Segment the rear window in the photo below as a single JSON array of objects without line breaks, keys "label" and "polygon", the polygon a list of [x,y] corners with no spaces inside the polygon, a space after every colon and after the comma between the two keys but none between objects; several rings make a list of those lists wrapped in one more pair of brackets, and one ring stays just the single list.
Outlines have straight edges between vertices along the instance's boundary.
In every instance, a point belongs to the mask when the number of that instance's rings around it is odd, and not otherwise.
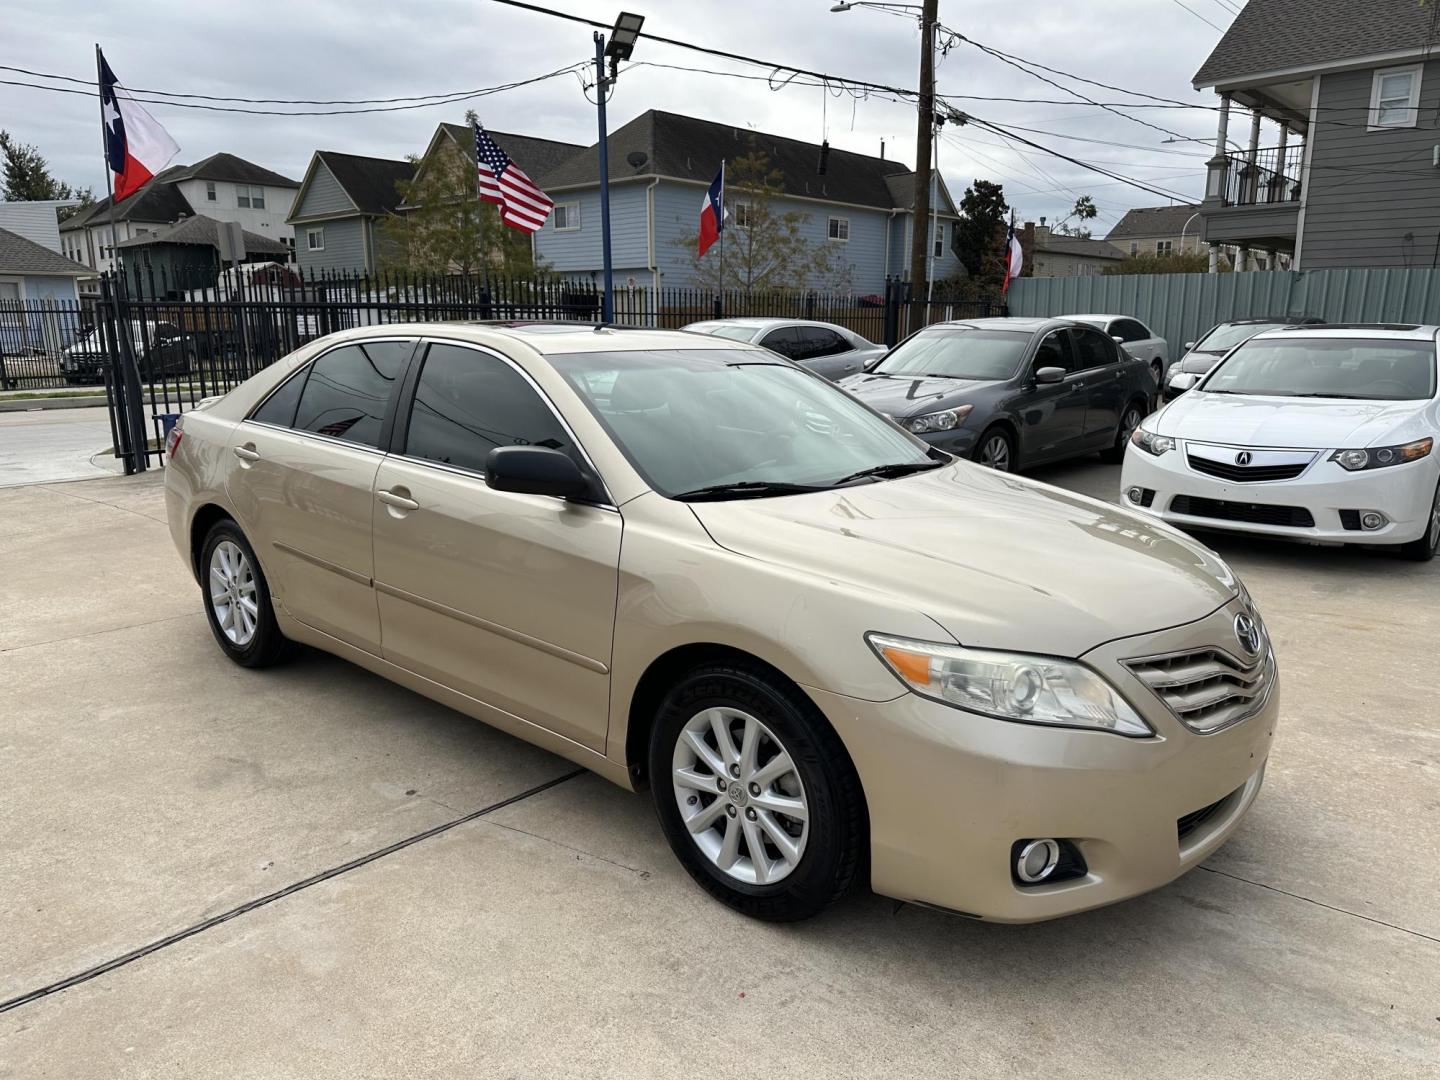
[{"label": "rear window", "polygon": [[704,333],[708,335],[746,342],[752,342],[757,332],[755,327],[741,326],[724,323],[712,322],[695,324],[686,328],[692,331]]},{"label": "rear window", "polygon": [[1205,392],[1222,394],[1371,400],[1416,400],[1432,398],[1436,394],[1437,360],[1434,342],[1386,339],[1351,339],[1287,337],[1250,340],[1228,356],[1200,388]]},{"label": "rear window", "polygon": [[368,342],[339,347],[324,354],[312,364],[299,398],[293,426],[297,429],[378,448],[381,427],[392,391],[413,348],[412,342]]}]

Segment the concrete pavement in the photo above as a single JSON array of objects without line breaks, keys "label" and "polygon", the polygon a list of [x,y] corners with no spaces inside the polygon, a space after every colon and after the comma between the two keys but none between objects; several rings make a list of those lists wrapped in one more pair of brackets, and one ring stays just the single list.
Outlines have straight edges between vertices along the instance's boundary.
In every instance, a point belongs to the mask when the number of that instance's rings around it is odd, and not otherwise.
[{"label": "concrete pavement", "polygon": [[107,410],[103,407],[40,409],[37,401],[34,411],[0,411],[0,487],[112,476],[124,471],[112,452],[113,444]]},{"label": "concrete pavement", "polygon": [[[1240,570],[1264,611],[1281,657],[1285,707],[1265,791],[1235,838],[1202,868],[1160,892],[1110,909],[1031,928],[975,924],[861,893],[810,924],[777,928],[735,917],[693,886],[665,847],[649,804],[549,756],[334,659],[310,652],[275,672],[249,673],[226,663],[207,635],[196,587],[168,542],[157,475],[0,490],[0,1003],[163,942],[156,950],[0,1015],[0,1077],[675,1076],[753,1074],[811,1076],[1431,1077],[1440,1058],[1440,782],[1440,742],[1429,714],[1440,570],[1369,553],[1208,538]],[[1112,498],[1119,471],[1085,463],[1046,471],[1043,479]],[[518,796],[518,800],[348,870],[359,857]]]}]

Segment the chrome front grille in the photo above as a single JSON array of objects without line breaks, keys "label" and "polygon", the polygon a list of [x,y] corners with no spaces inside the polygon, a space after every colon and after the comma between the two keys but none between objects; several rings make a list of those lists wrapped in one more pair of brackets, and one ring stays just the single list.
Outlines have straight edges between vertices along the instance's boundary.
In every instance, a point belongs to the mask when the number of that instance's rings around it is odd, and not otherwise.
[{"label": "chrome front grille", "polygon": [[1267,700],[1275,679],[1275,665],[1273,653],[1266,640],[1261,656],[1247,665],[1223,649],[1213,647],[1125,660],[1126,667],[1152,691],[1186,727],[1200,734],[1208,734],[1244,720],[1260,710]]}]

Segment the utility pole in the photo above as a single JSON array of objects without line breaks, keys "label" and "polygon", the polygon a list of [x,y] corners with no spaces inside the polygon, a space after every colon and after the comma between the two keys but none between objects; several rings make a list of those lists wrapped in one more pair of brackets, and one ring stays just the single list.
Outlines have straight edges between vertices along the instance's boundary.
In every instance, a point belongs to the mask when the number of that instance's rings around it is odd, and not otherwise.
[{"label": "utility pole", "polygon": [[915,178],[912,213],[912,242],[910,276],[912,298],[918,299],[927,294],[927,264],[932,242],[930,231],[931,187],[935,101],[934,50],[936,27],[938,19],[938,0],[923,0],[921,20],[921,47],[917,112],[917,140]]},{"label": "utility pole", "polygon": [[606,38],[598,31],[593,34],[595,49],[596,95],[598,122],[598,161],[600,185],[603,285],[601,322],[609,324],[614,321],[613,306],[613,277],[608,166],[608,129],[606,111],[606,98],[610,84],[605,74]]}]

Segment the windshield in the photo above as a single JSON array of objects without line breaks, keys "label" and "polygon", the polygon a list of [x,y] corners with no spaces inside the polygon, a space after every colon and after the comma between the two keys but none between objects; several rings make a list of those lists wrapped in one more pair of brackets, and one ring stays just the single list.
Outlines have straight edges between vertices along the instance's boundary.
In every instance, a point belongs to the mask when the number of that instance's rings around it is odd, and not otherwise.
[{"label": "windshield", "polygon": [[786,363],[759,361],[753,352],[708,349],[550,355],[550,363],[570,383],[650,486],[669,498],[723,485],[754,485],[750,495],[791,493],[762,490],[766,484],[826,487],[878,466],[924,469],[938,463],[923,443],[904,433],[831,384]]},{"label": "windshield", "polygon": [[1436,390],[1436,354],[1434,342],[1405,340],[1286,338],[1252,340],[1228,356],[1200,388],[1207,393],[1377,400],[1414,400],[1433,397]]},{"label": "windshield", "polygon": [[711,335],[744,342],[752,342],[758,331],[757,328],[753,327],[714,322],[691,324],[685,329]]},{"label": "windshield", "polygon": [[1195,344],[1194,350],[1215,353],[1225,353],[1235,346],[1264,331],[1282,327],[1290,324],[1282,322],[1258,322],[1254,323],[1239,323],[1221,324],[1212,329],[1204,338]]},{"label": "windshield", "polygon": [[1008,379],[1016,373],[1031,336],[1028,332],[957,327],[922,330],[900,344],[873,369],[874,374],[901,376],[933,376],[972,379]]}]

